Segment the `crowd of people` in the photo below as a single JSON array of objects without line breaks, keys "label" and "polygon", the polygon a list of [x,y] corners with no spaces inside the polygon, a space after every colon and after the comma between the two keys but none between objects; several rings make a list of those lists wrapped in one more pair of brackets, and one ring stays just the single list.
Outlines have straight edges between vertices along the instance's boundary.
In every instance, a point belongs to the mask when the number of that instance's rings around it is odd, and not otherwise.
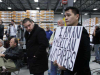
[{"label": "crowd of people", "polygon": [[[54,38],[54,37],[57,32],[56,33],[56,29],[53,30],[55,31],[51,31],[49,27],[46,27],[46,31],[40,27],[36,24],[35,24],[33,20],[29,18],[25,18],[24,20],[19,23],[21,24],[17,26],[14,21],[15,20],[11,20],[11,24],[9,24],[9,26],[7,30],[6,35],[9,39],[10,36],[9,43],[9,48],[4,48],[3,45],[4,44],[2,38],[3,40],[4,30],[4,25],[2,25],[2,19],[0,22],[0,71],[1,69],[0,74],[1,74],[8,71],[8,72],[12,72],[17,70],[21,68],[23,63],[22,63],[21,59],[23,56],[23,50],[18,48],[18,39],[15,39],[18,37],[22,42],[24,37],[25,37],[26,43],[26,47],[27,61],[30,73],[30,74],[39,75],[44,75],[44,72],[48,70],[48,60],[47,47],[49,50],[49,54],[52,47]],[[57,69],[59,68],[61,72],[61,75],[91,75],[90,66],[89,68],[90,54],[91,50],[90,49],[90,42],[89,35],[84,27],[83,28],[81,38],[79,45],[77,56],[75,62],[73,71],[71,71],[67,69],[63,66],[61,66],[58,62],[57,64],[57,60],[53,61],[51,61],[51,68],[50,75],[57,75]],[[78,22],[79,20],[80,14],[78,9],[74,7],[67,7],[65,10],[65,17],[66,25],[69,26],[83,26]],[[59,27],[63,27],[65,23],[63,20],[58,20],[57,26],[58,25]],[[99,56],[96,56],[96,61],[100,62]],[[96,48],[100,46],[96,44],[95,46],[95,50],[97,50]],[[96,36],[98,32],[96,33],[94,32],[93,36]],[[26,30],[25,32],[24,34],[24,30]],[[8,74],[11,75],[11,73]],[[17,34],[18,32],[18,36]],[[9,63],[11,64],[8,64]]]}]

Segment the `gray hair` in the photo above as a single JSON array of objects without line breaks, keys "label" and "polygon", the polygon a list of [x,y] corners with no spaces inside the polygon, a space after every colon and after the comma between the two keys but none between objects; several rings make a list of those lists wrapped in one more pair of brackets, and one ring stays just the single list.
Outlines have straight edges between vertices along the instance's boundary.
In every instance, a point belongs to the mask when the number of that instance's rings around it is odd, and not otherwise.
[{"label": "gray hair", "polygon": [[64,25],[65,24],[64,20],[61,19],[57,21],[63,22],[61,23]]},{"label": "gray hair", "polygon": [[4,44],[4,42],[1,38],[0,41],[2,44],[3,46]]}]

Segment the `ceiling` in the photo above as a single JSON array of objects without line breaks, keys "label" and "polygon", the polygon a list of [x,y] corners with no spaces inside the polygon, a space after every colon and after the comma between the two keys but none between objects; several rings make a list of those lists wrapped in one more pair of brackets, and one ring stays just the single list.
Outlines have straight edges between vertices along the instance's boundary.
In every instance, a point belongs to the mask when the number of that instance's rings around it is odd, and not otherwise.
[{"label": "ceiling", "polygon": [[[1,0],[4,1],[0,3],[0,11],[21,11],[32,10],[36,10],[36,7],[40,7],[40,10],[49,10],[50,9],[55,11],[55,13],[61,13],[63,10],[63,6],[61,6],[61,1],[63,0],[39,0],[39,2],[37,3],[33,1],[35,0]],[[73,1],[74,4],[73,5],[79,9],[81,11],[86,13],[87,12],[90,14],[92,14],[100,12],[100,0],[76,0],[75,4]],[[93,12],[93,8],[98,8],[98,10],[94,11]],[[13,8],[9,10],[8,8],[7,10],[7,7],[11,7]]]}]

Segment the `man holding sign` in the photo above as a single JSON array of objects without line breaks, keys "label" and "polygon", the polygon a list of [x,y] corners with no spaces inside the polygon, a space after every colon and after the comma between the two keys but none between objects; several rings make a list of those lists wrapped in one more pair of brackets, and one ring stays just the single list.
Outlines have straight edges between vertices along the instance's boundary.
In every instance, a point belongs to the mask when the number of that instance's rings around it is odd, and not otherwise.
[{"label": "man holding sign", "polygon": [[62,75],[75,75],[73,74],[78,75],[91,75],[90,68],[89,69],[90,53],[90,41],[89,36],[85,28],[81,26],[78,22],[80,14],[79,16],[79,10],[77,8],[73,7],[69,7],[65,9],[65,17],[66,25],[69,27],[63,27],[59,28],[61,27],[57,28],[57,29],[54,40],[52,48],[49,59],[52,61],[56,60],[55,59],[57,60],[57,64],[60,69],[64,70],[64,74]]},{"label": "man holding sign", "polygon": [[[67,74],[68,72],[69,71],[69,75],[74,75],[76,73],[78,75],[91,75],[90,68],[89,68],[90,54],[90,41],[89,36],[85,28],[83,28],[83,29],[80,42],[77,55],[75,62],[73,71],[71,72],[72,71],[66,70]],[[73,7],[68,7],[67,9],[66,7],[65,14],[65,20],[67,25],[70,26],[80,26],[80,24],[78,24],[79,16],[79,10],[77,8]],[[58,63],[59,68],[63,69],[63,67],[61,67]]]}]

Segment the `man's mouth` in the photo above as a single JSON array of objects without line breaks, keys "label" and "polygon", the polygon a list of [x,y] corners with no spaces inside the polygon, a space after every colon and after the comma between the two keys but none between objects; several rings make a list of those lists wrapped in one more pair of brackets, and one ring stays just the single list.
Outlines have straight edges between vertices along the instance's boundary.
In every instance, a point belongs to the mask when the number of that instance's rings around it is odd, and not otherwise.
[{"label": "man's mouth", "polygon": [[70,21],[65,21],[68,22]]}]

